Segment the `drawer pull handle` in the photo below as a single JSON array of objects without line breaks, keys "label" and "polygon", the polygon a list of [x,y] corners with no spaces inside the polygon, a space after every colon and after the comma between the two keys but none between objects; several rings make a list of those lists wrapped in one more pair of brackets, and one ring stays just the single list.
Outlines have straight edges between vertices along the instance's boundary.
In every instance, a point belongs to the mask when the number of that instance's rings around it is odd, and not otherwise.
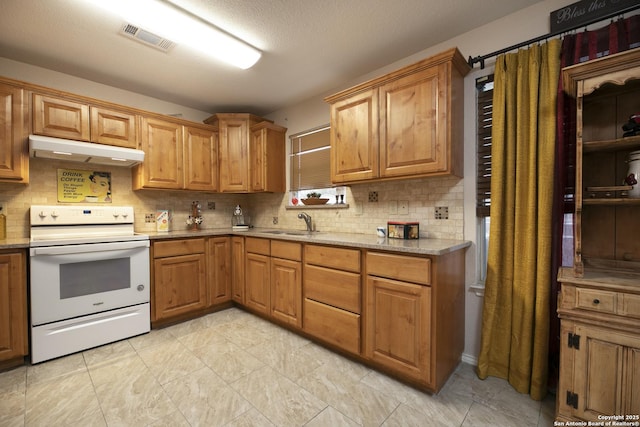
[{"label": "drawer pull handle", "polygon": [[597,305],[598,304],[600,303],[600,300],[596,298],[596,299],[593,300],[593,303]]}]

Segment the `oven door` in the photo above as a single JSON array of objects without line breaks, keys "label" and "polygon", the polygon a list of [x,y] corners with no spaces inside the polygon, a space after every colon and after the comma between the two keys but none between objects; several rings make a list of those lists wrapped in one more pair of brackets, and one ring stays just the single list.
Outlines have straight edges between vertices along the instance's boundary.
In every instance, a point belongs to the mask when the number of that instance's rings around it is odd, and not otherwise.
[{"label": "oven door", "polygon": [[150,302],[149,240],[60,246],[38,247],[30,248],[31,298],[31,317],[33,326],[39,325],[85,315]]}]

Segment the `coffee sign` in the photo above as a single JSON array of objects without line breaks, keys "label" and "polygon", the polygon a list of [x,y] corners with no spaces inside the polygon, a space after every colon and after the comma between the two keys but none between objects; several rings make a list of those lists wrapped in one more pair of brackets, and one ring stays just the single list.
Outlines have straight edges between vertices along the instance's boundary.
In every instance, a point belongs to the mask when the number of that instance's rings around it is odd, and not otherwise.
[{"label": "coffee sign", "polygon": [[608,17],[623,13],[638,7],[638,0],[582,0],[552,12],[550,15],[550,29],[551,33],[557,33],[574,29],[574,28],[589,24]]}]

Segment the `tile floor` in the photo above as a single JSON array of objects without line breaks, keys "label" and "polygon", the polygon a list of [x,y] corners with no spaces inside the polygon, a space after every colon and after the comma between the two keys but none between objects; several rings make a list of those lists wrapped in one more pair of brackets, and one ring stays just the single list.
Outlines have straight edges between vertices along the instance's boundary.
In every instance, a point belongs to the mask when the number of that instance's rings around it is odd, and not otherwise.
[{"label": "tile floor", "polygon": [[478,380],[471,365],[461,364],[440,393],[435,396],[415,390],[364,366],[339,356],[301,337],[238,309],[229,309],[141,336],[32,366],[25,366],[0,374],[0,426],[253,426],[307,426],[311,427],[358,426],[553,426],[554,401],[552,395],[541,403],[515,392],[504,380],[493,378]]}]

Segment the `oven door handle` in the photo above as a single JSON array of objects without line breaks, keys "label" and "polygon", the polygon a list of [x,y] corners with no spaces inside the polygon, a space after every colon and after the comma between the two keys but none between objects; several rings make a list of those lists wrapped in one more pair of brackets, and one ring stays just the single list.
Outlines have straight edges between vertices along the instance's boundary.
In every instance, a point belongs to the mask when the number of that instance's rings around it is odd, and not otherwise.
[{"label": "oven door handle", "polygon": [[83,253],[94,252],[114,251],[119,250],[125,250],[149,247],[149,240],[142,240],[138,241],[116,242],[77,245],[42,247],[31,248],[30,253],[31,256],[44,255],[59,255]]}]

